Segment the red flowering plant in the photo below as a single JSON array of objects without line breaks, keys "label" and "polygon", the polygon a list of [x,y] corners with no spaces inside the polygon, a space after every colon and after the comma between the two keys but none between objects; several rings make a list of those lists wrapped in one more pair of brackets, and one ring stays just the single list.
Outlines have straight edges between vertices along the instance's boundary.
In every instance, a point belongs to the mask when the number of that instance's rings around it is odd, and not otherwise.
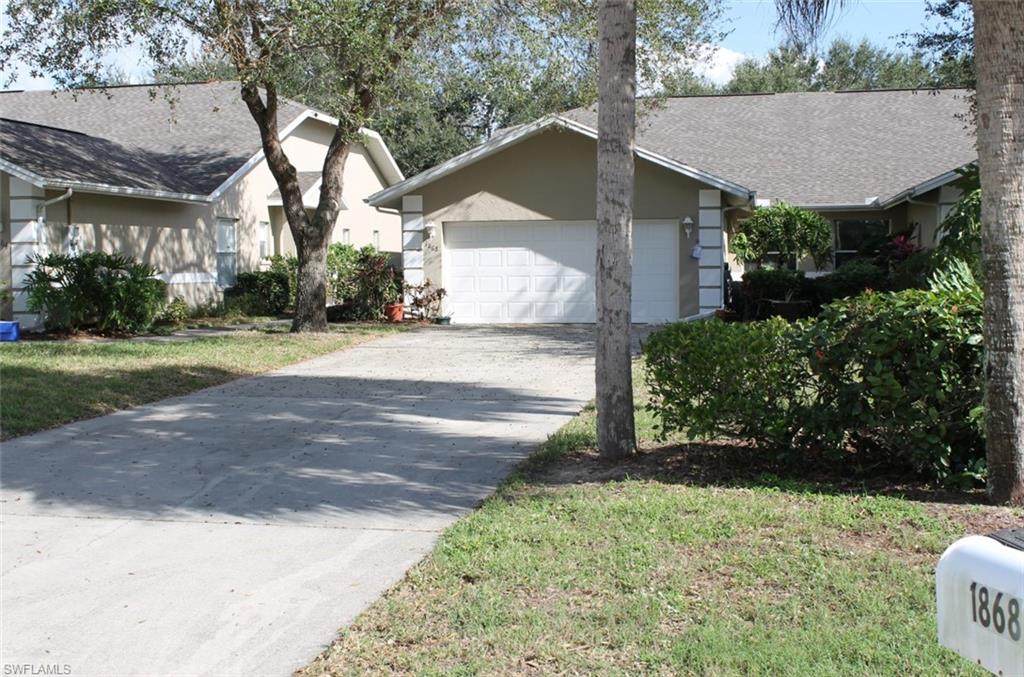
[{"label": "red flowering plant", "polygon": [[894,236],[880,246],[876,260],[878,264],[886,270],[891,271],[895,266],[923,250],[917,245],[908,234],[899,234]]}]

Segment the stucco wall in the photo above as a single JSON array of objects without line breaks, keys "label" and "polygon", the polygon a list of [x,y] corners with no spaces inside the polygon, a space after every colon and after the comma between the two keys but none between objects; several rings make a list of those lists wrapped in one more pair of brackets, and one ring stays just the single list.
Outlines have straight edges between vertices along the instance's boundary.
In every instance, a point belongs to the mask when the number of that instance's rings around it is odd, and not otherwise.
[{"label": "stucco wall", "polygon": [[[368,205],[364,200],[371,194],[385,188],[387,184],[364,146],[356,142],[351,148],[344,172],[342,195],[346,207],[340,213],[332,234],[332,242],[343,242],[343,229],[350,230],[350,243],[357,247],[373,244],[373,231],[379,231],[379,247],[382,251],[401,252],[401,227],[399,214],[393,210],[382,210]],[[311,119],[294,132],[285,142],[285,149],[298,171],[321,171],[325,154],[333,133],[333,126]],[[295,245],[281,209],[276,209],[278,213],[273,220],[276,236],[281,244],[283,253],[294,254]],[[268,193],[276,188],[272,178]]]},{"label": "stucco wall", "polygon": [[[440,232],[424,244],[424,275],[435,282],[443,280],[443,224],[452,222],[530,220],[593,221],[596,217],[596,146],[593,140],[572,132],[551,129],[414,191],[423,197],[424,223],[435,225]],[[695,223],[689,241],[681,228],[679,236],[680,318],[694,314],[698,311],[697,285],[698,263],[689,256],[697,238],[698,191],[707,186],[641,159],[637,163],[634,218],[638,220],[678,220],[689,216]]]}]

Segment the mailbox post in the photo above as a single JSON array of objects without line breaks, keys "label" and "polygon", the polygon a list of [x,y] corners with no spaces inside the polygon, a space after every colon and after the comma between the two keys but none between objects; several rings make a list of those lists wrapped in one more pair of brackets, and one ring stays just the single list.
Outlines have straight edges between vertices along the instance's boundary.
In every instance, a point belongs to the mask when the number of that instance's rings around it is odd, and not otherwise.
[{"label": "mailbox post", "polygon": [[956,541],[943,554],[936,569],[936,585],[939,643],[997,675],[1011,676],[1024,675],[1024,528],[1003,530],[987,536],[969,536]]}]

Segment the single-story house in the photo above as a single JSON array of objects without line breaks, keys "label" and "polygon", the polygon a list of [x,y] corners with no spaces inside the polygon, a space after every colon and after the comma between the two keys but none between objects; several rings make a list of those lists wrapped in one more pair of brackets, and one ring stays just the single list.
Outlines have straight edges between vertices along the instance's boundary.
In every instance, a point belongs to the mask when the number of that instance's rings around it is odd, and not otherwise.
[{"label": "single-story house", "polygon": [[[263,156],[258,131],[240,95],[237,81],[161,86],[144,85],[66,92],[0,91],[0,217],[3,226],[0,283],[14,291],[14,302],[4,312],[31,328],[39,319],[26,312],[23,281],[31,269],[30,257],[50,252],[101,251],[125,253],[156,267],[169,286],[169,293],[196,305],[216,301],[238,272],[259,269],[270,255],[295,253],[276,183]],[[401,252],[401,224],[398,212],[368,205],[365,198],[404,179],[380,135],[364,129],[361,142],[353,146],[345,167],[341,210],[332,239],[358,246],[371,244],[384,251]],[[307,208],[316,209],[321,171],[337,120],[296,102],[282,101],[277,119],[285,151],[298,172]]]},{"label": "single-story house", "polygon": [[[967,90],[909,91],[886,90],[729,96],[692,96],[643,103],[638,114],[633,275],[633,319],[638,322],[660,322],[700,315],[722,306],[726,263],[734,277],[743,269],[728,253],[728,235],[755,207],[781,201],[819,211],[835,224],[835,261],[854,254],[868,234],[912,229],[921,246],[934,245],[937,225],[958,197],[956,170],[976,161]],[[446,309],[456,322],[594,322],[596,154],[596,110],[578,109],[502,131],[478,147],[370,196],[370,205],[402,210],[404,273],[411,283],[427,278],[447,289]]]}]

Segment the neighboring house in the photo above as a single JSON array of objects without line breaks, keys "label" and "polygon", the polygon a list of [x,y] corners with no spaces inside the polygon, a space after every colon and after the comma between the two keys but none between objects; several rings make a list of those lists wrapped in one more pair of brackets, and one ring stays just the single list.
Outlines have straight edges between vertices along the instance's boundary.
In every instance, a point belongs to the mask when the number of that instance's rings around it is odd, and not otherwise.
[{"label": "neighboring house", "polygon": [[[22,282],[31,269],[30,257],[51,252],[107,251],[127,254],[155,266],[169,285],[169,294],[197,304],[219,300],[222,289],[233,284],[237,272],[259,269],[270,255],[295,253],[276,184],[263,157],[258,130],[240,96],[237,81],[156,87],[148,85],[68,92],[22,91],[0,92],[0,219],[3,225],[0,283],[14,289],[14,304],[5,313],[32,327],[39,319],[27,313]],[[384,251],[401,252],[401,227],[398,212],[368,206],[366,197],[404,179],[379,134],[364,129],[361,143],[354,144],[345,166],[343,204],[333,235],[334,241],[361,246],[372,244]],[[306,206],[314,210],[318,202],[320,171],[337,122],[330,117],[295,102],[283,101],[277,117],[285,151],[298,172]]]},{"label": "neighboring house", "polygon": [[[728,233],[757,206],[783,201],[819,211],[835,223],[836,259],[841,264],[872,232],[912,229],[922,246],[934,245],[936,226],[958,196],[955,171],[977,159],[964,90],[847,92],[675,98],[641,105],[638,121],[634,216],[633,317],[636,322],[662,322],[709,312],[722,306],[725,263],[736,276],[742,271],[726,253]],[[371,196],[369,204],[403,211],[405,277],[413,283],[426,278],[448,289],[446,308],[456,322],[594,322],[596,154],[596,112],[591,109],[571,111],[500,132],[481,146]]]}]

